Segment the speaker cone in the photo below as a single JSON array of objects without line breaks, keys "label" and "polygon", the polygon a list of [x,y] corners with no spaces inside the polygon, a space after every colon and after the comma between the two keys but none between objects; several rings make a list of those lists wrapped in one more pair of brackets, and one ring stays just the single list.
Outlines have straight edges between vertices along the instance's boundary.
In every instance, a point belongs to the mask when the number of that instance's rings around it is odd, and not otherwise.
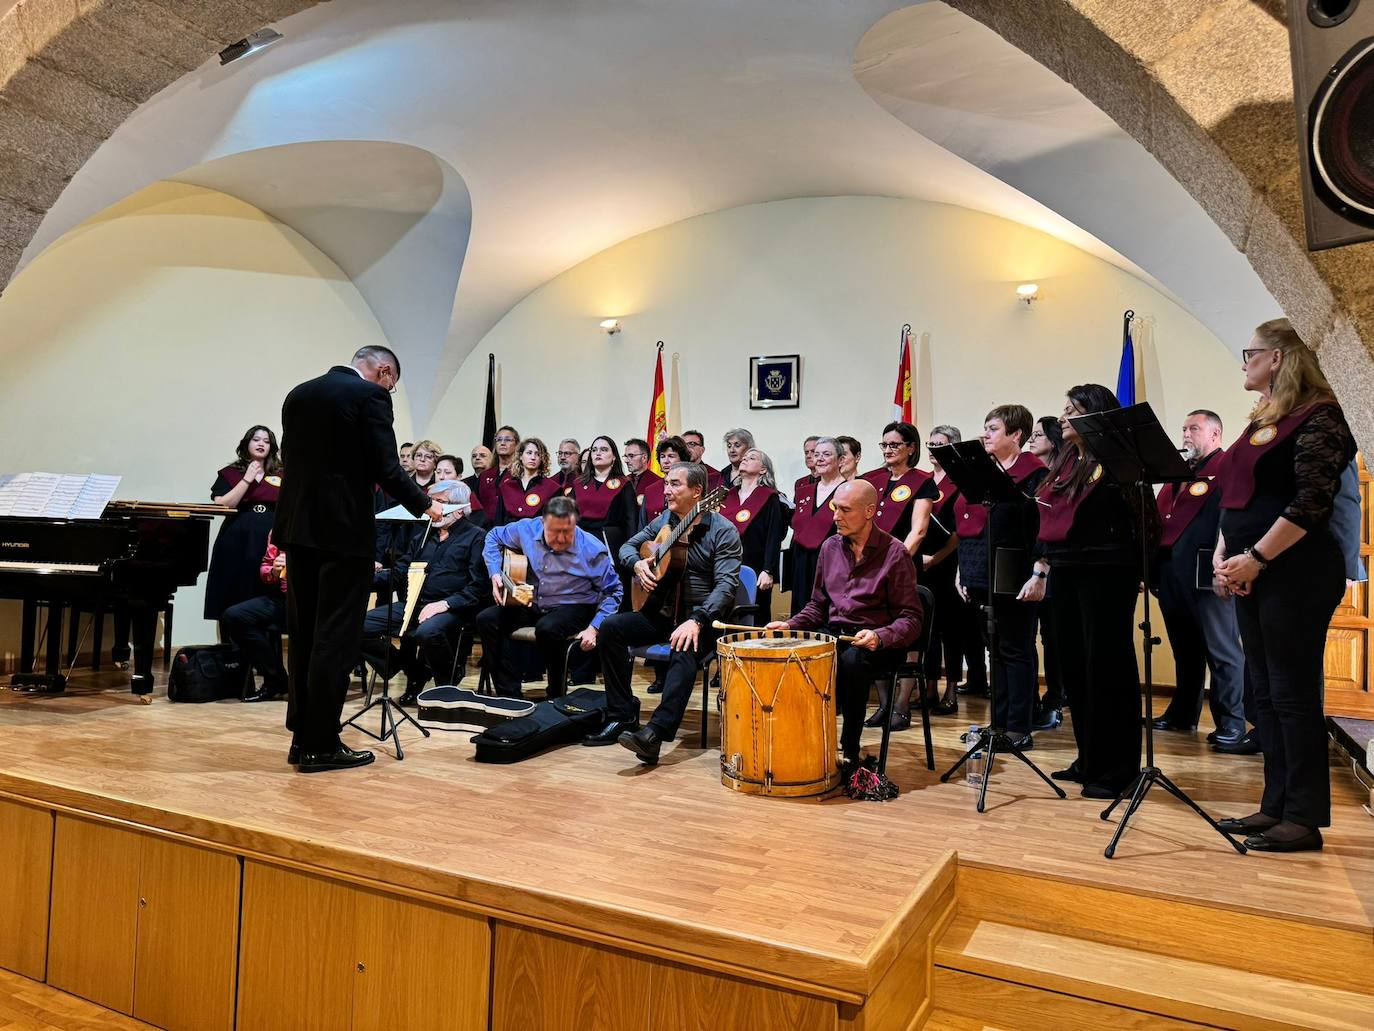
[{"label": "speaker cone", "polygon": [[1368,38],[1355,45],[1329,72],[1313,100],[1310,122],[1312,159],[1321,186],[1344,216],[1374,226],[1374,38]]}]

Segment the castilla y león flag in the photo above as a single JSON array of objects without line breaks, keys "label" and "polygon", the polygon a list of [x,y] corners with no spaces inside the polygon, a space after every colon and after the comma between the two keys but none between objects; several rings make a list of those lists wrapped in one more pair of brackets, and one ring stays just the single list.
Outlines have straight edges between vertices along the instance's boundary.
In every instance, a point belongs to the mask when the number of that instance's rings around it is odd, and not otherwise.
[{"label": "castilla y le\u00f3n flag", "polygon": [[662,475],[662,470],[657,459],[656,444],[667,436],[666,403],[662,362],[663,342],[659,341],[657,347],[656,365],[653,390],[645,439],[649,442],[650,454],[650,467],[655,474]]},{"label": "castilla y le\u00f3n flag", "polygon": [[911,324],[902,326],[899,364],[893,401],[893,420],[914,423],[914,405],[912,375],[911,334]]}]

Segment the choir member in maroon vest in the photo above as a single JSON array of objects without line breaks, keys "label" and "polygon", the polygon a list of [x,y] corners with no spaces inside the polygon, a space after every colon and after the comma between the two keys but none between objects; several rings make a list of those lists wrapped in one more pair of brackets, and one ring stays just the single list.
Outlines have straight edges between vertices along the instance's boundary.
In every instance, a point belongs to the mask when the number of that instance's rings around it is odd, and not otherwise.
[{"label": "choir member in maroon vest", "polygon": [[763,623],[771,619],[771,598],[773,586],[779,577],[782,538],[785,534],[784,507],[776,487],[775,475],[771,459],[757,448],[749,448],[739,462],[739,481],[726,496],[719,513],[734,526],[740,535],[743,548],[742,564],[754,570],[758,575],[757,607]]},{"label": "choir member in maroon vest", "polygon": [[[914,467],[920,456],[920,432],[910,423],[893,421],[884,428],[881,446],[885,466],[863,474],[862,478],[873,485],[879,497],[875,519],[877,526],[900,541],[914,560],[927,533],[930,513],[937,493],[932,475]],[[880,727],[882,718],[890,718],[893,730],[904,730],[910,727],[910,696],[915,679],[904,679],[899,685],[896,705],[889,712],[888,685],[884,683],[879,686],[880,705],[868,724]]]},{"label": "choir member in maroon vest", "polygon": [[[984,419],[983,445],[1025,495],[1024,501],[998,504],[991,511],[960,496],[955,503],[955,522],[959,539],[957,585],[962,598],[981,608],[991,601],[997,622],[997,651],[993,654],[994,700],[993,724],[1022,748],[1030,746],[1031,718],[1037,694],[1038,659],[1035,648],[1036,598],[994,590],[1010,578],[1030,577],[1028,582],[1039,585],[1029,569],[1038,531],[1038,508],[1033,495],[1046,474],[1044,464],[1020,450],[1034,423],[1030,411],[1021,405],[1009,404],[993,408]],[[989,535],[996,561],[1007,564],[990,574],[987,565]]]},{"label": "choir member in maroon vest", "polygon": [[559,442],[556,455],[557,467],[555,478],[565,493],[569,493],[577,477],[581,474],[587,457],[575,438],[565,438]]},{"label": "choir member in maroon vest", "polygon": [[[1050,597],[1066,695],[1078,755],[1067,769],[1052,774],[1057,779],[1081,782],[1085,798],[1114,799],[1132,783],[1140,768],[1142,710],[1134,633],[1141,574],[1141,517],[1131,488],[1118,486],[1087,452],[1070,418],[1121,407],[1112,391],[1098,383],[1071,387],[1061,420],[1064,444],[1039,495],[1046,504],[1040,518],[1041,553],[1035,564],[1037,574],[1047,573],[1054,582]],[[1044,583],[1036,580],[1037,594],[1044,597]],[[1147,509],[1153,525],[1154,507]]]},{"label": "choir member in maroon vest", "polygon": [[858,472],[862,456],[862,444],[857,438],[845,435],[837,435],[835,439],[838,445],[837,460],[837,467],[841,478],[847,481],[852,481],[860,477]]},{"label": "choir member in maroon vest", "polygon": [[[690,448],[678,435],[660,440],[655,446],[656,457],[665,478],[673,464],[690,461]],[[640,503],[642,507],[641,525],[646,525],[666,509],[662,479],[648,484],[645,488]]]},{"label": "choir member in maroon vest", "polygon": [[[592,440],[581,469],[565,492],[575,499],[580,513],[579,528],[606,543],[612,556],[618,555],[620,547],[637,529],[638,516],[635,505],[636,498],[622,464],[618,447],[612,438],[602,435]],[[569,673],[569,683],[573,685],[593,683],[600,664],[600,655],[592,650],[574,654]],[[622,594],[621,611],[629,609],[630,597],[628,590]]]},{"label": "choir member in maroon vest", "polygon": [[1237,618],[1254,696],[1255,721],[1264,755],[1265,787],[1258,813],[1221,823],[1231,833],[1248,833],[1246,847],[1264,851],[1302,851],[1322,848],[1321,828],[1330,823],[1330,788],[1322,694],[1325,641],[1330,620],[1345,591],[1343,556],[1329,525],[1342,473],[1356,453],[1352,434],[1315,357],[1284,318],[1261,324],[1243,355],[1246,388],[1262,395],[1246,428],[1227,451],[1222,470],[1222,516],[1213,567],[1222,586],[1236,597]]},{"label": "choir member in maroon vest", "polygon": [[834,437],[820,437],[815,447],[815,469],[818,476],[817,483],[801,490],[797,497],[792,522],[792,542],[788,551],[787,576],[791,599],[790,614],[799,613],[810,597],[820,547],[826,538],[835,532],[833,500],[835,492],[845,481],[839,474],[839,445]]},{"label": "choir member in maroon vest", "polygon": [[[1057,642],[1054,637],[1052,607],[1049,602],[1050,586],[1046,580],[1046,598],[1039,604],[1037,614],[1043,661],[1043,674],[1046,687],[1045,694],[1037,701],[1032,721],[1034,730],[1053,730],[1061,726],[1064,701],[1062,672],[1059,663]],[[1038,417],[1025,449],[1042,461],[1047,467],[1052,465],[1063,445],[1063,437],[1058,416]]]},{"label": "choir member in maroon vest", "polygon": [[[986,692],[986,669],[980,621],[975,608],[961,597],[955,587],[959,538],[955,532],[955,505],[959,491],[946,475],[932,452],[930,456],[935,492],[927,532],[921,542],[918,581],[931,590],[939,617],[935,624],[935,632],[926,654],[925,671],[928,682],[937,687],[943,674],[947,687],[930,711],[940,716],[958,713],[957,686],[963,674],[965,654],[969,657],[970,682],[976,678]],[[927,449],[961,441],[963,436],[955,426],[943,425],[934,428],[927,438]]]},{"label": "choir member in maroon vest", "polygon": [[804,461],[807,471],[806,475],[797,479],[794,485],[793,498],[799,497],[804,488],[814,485],[819,478],[814,472],[814,456],[815,444],[821,438],[813,435],[804,439]]},{"label": "choir member in maroon vest", "polygon": [[740,474],[740,465],[746,452],[756,446],[754,436],[749,430],[742,428],[732,428],[725,433],[723,441],[729,464],[720,472],[724,483],[732,486],[738,481]]},{"label": "choir member in maroon vest", "polygon": [[283,472],[276,435],[269,427],[259,425],[248,428],[237,447],[235,462],[220,469],[210,491],[213,503],[233,511],[225,519],[214,544],[208,570],[204,608],[205,619],[218,620],[225,609],[264,593],[258,569],[273,525]]},{"label": "choir member in maroon vest", "polygon": [[707,474],[708,493],[722,482],[722,472],[703,461],[704,449],[704,437],[699,430],[686,430],[680,436],[689,448],[689,461],[702,465]]},{"label": "choir member in maroon vest", "polygon": [[[517,467],[519,447],[521,438],[517,430],[507,424],[499,428],[493,441],[495,452],[492,462],[479,476],[477,490],[478,497],[489,519],[493,519],[498,509],[498,491],[500,481]],[[491,525],[498,525],[493,521]]]},{"label": "choir member in maroon vest", "polygon": [[650,468],[650,445],[643,438],[630,438],[624,442],[622,454],[630,488],[634,495],[634,509],[635,513],[634,528],[635,532],[646,523],[643,516],[646,489],[655,482],[661,483],[662,478]]},{"label": "choir member in maroon vest", "polygon": [[1221,447],[1223,428],[1219,415],[1208,410],[1196,410],[1185,416],[1182,437],[1193,480],[1161,486],[1156,501],[1162,528],[1158,557],[1154,565],[1160,608],[1174,657],[1175,691],[1163,715],[1154,721],[1155,729],[1193,733],[1199,721],[1207,672],[1211,670],[1210,708],[1215,729],[1207,739],[1224,751],[1259,750],[1254,736],[1247,740],[1244,707],[1244,662],[1233,598],[1213,591],[1210,564],[1219,530],[1221,485],[1217,478],[1225,454]]},{"label": "choir member in maroon vest", "polygon": [[506,475],[500,482],[496,509],[489,525],[500,526],[539,515],[548,499],[563,493],[557,482],[550,474],[550,456],[546,445],[540,438],[532,437],[522,441],[519,450],[519,463],[516,470]]}]

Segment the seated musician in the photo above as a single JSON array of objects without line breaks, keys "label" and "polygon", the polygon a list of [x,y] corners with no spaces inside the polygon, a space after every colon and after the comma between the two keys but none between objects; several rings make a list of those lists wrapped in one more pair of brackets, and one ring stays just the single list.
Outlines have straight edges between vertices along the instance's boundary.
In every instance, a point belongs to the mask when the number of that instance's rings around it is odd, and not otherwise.
[{"label": "seated musician", "polygon": [[[641,611],[615,614],[606,620],[601,629],[602,668],[607,697],[607,722],[600,730],[584,739],[585,745],[607,745],[618,742],[651,766],[657,762],[661,742],[673,740],[692,694],[700,663],[713,649],[715,637],[711,622],[729,616],[738,586],[742,549],[739,536],[729,521],[712,512],[704,512],[687,534],[687,569],[668,602]],[[667,470],[663,484],[667,510],[630,538],[619,550],[620,565],[631,568],[641,587],[651,592],[657,583],[652,563],[640,557],[640,545],[653,540],[665,526],[675,528],[707,492],[706,468],[694,463],[679,463]],[[662,699],[647,725],[639,726],[639,702],[631,690],[629,647],[669,641],[673,650],[664,679]]]},{"label": "seated musician", "polygon": [[[471,502],[469,488],[460,483],[439,500],[460,505],[458,510],[447,515],[425,535],[417,536],[405,554],[399,557],[391,576],[391,586],[397,592],[392,601],[370,610],[363,619],[364,654],[385,658],[389,670],[403,668],[408,679],[400,704],[412,704],[431,676],[446,681],[454,667],[454,648],[462,626],[472,624],[483,598],[486,579],[482,553],[484,531],[467,517]],[[427,566],[410,624],[402,634],[411,565],[419,561]],[[391,636],[403,638],[399,661],[394,658],[385,637],[390,627]]]},{"label": "seated musician", "polygon": [[[238,646],[242,654],[249,678],[243,697],[244,702],[267,701],[286,695],[288,677],[279,652],[269,639],[272,633],[280,634],[286,626],[286,587],[285,572],[286,556],[272,542],[269,531],[265,552],[260,561],[259,580],[269,588],[265,593],[230,606],[221,616],[221,625],[225,638]],[[250,679],[255,671],[263,676],[261,688]]]},{"label": "seated musician", "polygon": [[[606,545],[577,526],[579,512],[573,499],[558,495],[544,503],[542,516],[519,520],[489,530],[483,553],[496,604],[483,610],[476,619],[485,657],[497,695],[521,698],[521,683],[508,638],[512,631],[532,624],[548,673],[549,697],[563,694],[566,654],[570,638],[577,636],[584,651],[597,647],[599,627],[619,606],[623,589]],[[527,558],[535,596],[531,605],[506,604],[505,582],[502,573],[502,549],[515,551]]]},{"label": "seated musician", "polygon": [[923,615],[916,589],[915,568],[902,542],[873,525],[879,496],[871,483],[862,479],[842,484],[834,493],[836,535],[827,538],[820,548],[814,585],[808,602],[792,619],[767,623],[768,629],[818,630],[837,636],[854,635],[854,643],[838,642],[837,694],[842,716],[841,748],[844,763],[851,768],[858,763],[861,736],[870,686],[875,679],[890,677],[922,630]]}]

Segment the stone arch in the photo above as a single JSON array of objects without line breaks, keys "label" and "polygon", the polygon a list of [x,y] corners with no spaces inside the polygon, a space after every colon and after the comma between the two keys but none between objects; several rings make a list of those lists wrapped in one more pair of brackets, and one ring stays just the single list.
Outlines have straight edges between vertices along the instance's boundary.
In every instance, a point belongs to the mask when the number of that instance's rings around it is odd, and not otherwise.
[{"label": "stone arch", "polygon": [[81,166],[139,105],[232,43],[270,23],[316,5],[320,0],[19,0],[0,16],[0,289],[7,283],[46,212]]},{"label": "stone arch", "polygon": [[1286,21],[1281,0],[946,0],[949,4],[983,23],[1074,86],[1142,144],[1198,202],[1244,255],[1304,339],[1317,351],[1321,364],[1343,401],[1347,417],[1365,453],[1374,448],[1374,264],[1374,242],[1311,254],[1306,249]]}]

